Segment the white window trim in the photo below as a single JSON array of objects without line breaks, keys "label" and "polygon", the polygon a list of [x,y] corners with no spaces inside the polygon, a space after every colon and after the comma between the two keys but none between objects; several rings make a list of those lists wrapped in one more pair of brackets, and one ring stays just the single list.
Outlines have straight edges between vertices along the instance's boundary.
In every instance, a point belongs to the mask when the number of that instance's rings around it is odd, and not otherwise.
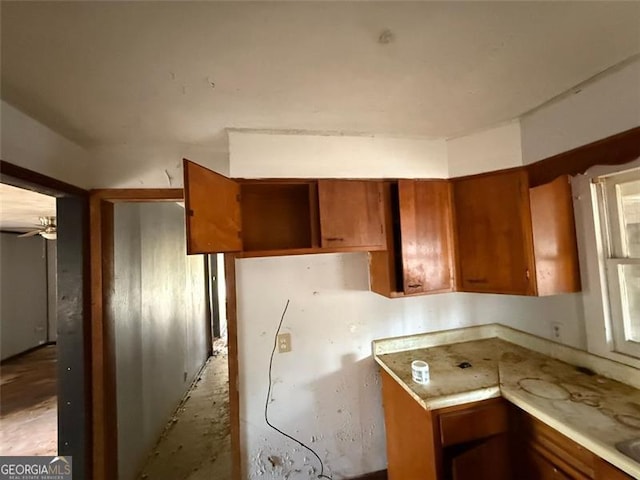
[{"label": "white window trim", "polygon": [[584,175],[579,175],[573,178],[574,206],[581,275],[584,315],[585,337],[587,341],[587,350],[591,353],[640,369],[640,359],[625,355],[615,351],[614,333],[611,322],[608,289],[605,247],[601,238],[596,188],[592,182],[594,178],[634,168],[640,167],[640,158],[630,163],[619,166],[598,166],[591,169]]}]

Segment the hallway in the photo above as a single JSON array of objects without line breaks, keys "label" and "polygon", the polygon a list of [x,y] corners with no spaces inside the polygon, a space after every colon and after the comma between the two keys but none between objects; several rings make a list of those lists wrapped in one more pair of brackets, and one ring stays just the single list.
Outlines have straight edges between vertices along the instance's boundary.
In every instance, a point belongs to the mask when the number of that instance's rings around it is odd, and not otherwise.
[{"label": "hallway", "polygon": [[57,455],[57,358],[55,345],[48,345],[3,363],[0,367],[0,456],[38,455],[49,456]]},{"label": "hallway", "polygon": [[198,378],[184,399],[153,450],[141,475],[139,480],[228,480],[231,476],[231,452],[229,428],[229,405],[227,347],[218,344],[214,349],[214,355],[210,357]]}]

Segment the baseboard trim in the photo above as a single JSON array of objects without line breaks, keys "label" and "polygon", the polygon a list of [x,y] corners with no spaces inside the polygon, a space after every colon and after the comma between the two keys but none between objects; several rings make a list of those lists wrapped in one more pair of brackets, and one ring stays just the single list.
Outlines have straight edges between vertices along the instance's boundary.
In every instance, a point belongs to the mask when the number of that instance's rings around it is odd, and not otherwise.
[{"label": "baseboard trim", "polygon": [[6,363],[14,361],[20,358],[36,351],[47,346],[56,345],[56,341],[50,341],[30,348],[1,360],[0,361],[0,365],[4,365]]},{"label": "baseboard trim", "polygon": [[350,480],[387,480],[387,471],[385,470],[380,470],[382,471],[378,471],[362,475],[357,477],[354,477]]}]

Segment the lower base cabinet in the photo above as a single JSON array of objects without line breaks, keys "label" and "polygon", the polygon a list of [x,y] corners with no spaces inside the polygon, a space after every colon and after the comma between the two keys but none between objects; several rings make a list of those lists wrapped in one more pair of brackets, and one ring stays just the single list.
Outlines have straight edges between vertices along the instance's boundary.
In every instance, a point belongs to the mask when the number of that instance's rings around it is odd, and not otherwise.
[{"label": "lower base cabinet", "polygon": [[382,370],[383,399],[387,440],[388,480],[511,480],[509,456],[508,419],[507,403],[500,398],[437,410],[426,410],[387,373]]},{"label": "lower base cabinet", "polygon": [[522,410],[499,398],[430,411],[424,408],[384,370],[381,371],[383,400],[387,440],[388,480],[633,480],[628,475]]},{"label": "lower base cabinet", "polygon": [[515,478],[525,480],[628,480],[632,478],[585,448],[518,408],[511,405],[510,414],[511,456],[513,460]]}]

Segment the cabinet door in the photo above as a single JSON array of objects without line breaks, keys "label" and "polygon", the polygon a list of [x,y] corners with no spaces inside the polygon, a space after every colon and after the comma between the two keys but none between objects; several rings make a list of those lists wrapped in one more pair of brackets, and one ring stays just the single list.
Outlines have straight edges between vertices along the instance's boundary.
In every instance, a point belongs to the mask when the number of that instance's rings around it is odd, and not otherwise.
[{"label": "cabinet door", "polygon": [[510,421],[513,434],[513,454],[520,457],[514,465],[518,466],[518,478],[525,480],[567,479],[576,480],[592,480],[595,476],[595,462],[597,458],[592,452],[525,412],[516,407],[512,407]]},{"label": "cabinet door", "polygon": [[382,250],[369,252],[369,270],[371,291],[390,298],[399,295],[402,288],[401,253],[396,236],[394,224],[399,221],[397,211],[397,182],[385,181],[383,185],[383,209],[386,249]]},{"label": "cabinet door", "polygon": [[451,460],[451,470],[453,480],[508,480],[512,478],[509,465],[507,435],[499,435],[484,440],[482,443],[470,445],[469,448],[455,456]]},{"label": "cabinet door", "polygon": [[562,293],[576,292],[580,290],[580,277],[570,180],[568,176],[562,176],[547,184],[535,187],[530,189],[530,199],[536,269],[537,290],[539,295],[552,295]]},{"label": "cabinet door", "polygon": [[576,480],[566,474],[544,456],[532,447],[528,447],[525,453],[525,457],[524,465],[520,465],[521,473],[521,477],[524,480]]},{"label": "cabinet door", "polygon": [[462,291],[477,292],[535,295],[535,276],[528,183],[525,171],[516,171],[468,178],[454,181],[454,199],[460,271],[459,287]]},{"label": "cabinet door", "polygon": [[433,423],[432,412],[423,408],[400,384],[385,371],[381,370],[382,393],[385,424],[388,480],[438,480],[443,478],[441,464],[441,450],[437,440]]},{"label": "cabinet door", "polygon": [[318,186],[321,240],[321,246],[325,248],[346,247],[372,247],[378,249],[384,249],[385,243],[382,202],[382,182],[374,181],[339,180],[318,180]]},{"label": "cabinet door", "polygon": [[600,458],[596,459],[596,465],[595,480],[632,480],[632,477]]},{"label": "cabinet door", "polygon": [[448,291],[453,289],[454,270],[453,253],[453,239],[451,190],[449,181],[398,180],[401,241],[404,292],[408,294],[423,292]]},{"label": "cabinet door", "polygon": [[193,254],[227,252],[242,251],[241,226],[240,191],[238,184],[228,178],[185,159],[183,164],[187,245],[187,254]]}]

